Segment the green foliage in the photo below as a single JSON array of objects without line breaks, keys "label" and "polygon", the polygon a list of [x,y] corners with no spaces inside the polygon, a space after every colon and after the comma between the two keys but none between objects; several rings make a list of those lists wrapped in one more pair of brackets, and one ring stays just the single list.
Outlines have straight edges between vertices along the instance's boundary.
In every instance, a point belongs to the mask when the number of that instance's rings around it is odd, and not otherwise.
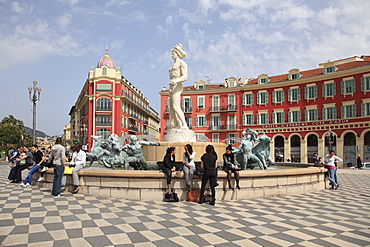
[{"label": "green foliage", "polygon": [[25,130],[23,121],[15,118],[11,115],[7,116],[9,117],[4,117],[2,121],[0,123],[0,149],[5,151],[11,146],[16,147],[20,146],[24,146],[32,144],[32,137],[28,134],[27,134]]}]

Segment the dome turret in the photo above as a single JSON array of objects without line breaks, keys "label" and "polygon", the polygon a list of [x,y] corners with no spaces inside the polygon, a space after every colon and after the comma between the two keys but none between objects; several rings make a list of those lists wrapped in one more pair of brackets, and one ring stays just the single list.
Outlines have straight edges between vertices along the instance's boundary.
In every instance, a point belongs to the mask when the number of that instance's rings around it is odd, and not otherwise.
[{"label": "dome turret", "polygon": [[101,68],[103,66],[108,66],[106,67],[116,69],[116,65],[114,61],[108,54],[108,47],[106,48],[106,52],[105,54],[99,61],[97,65],[97,68]]}]

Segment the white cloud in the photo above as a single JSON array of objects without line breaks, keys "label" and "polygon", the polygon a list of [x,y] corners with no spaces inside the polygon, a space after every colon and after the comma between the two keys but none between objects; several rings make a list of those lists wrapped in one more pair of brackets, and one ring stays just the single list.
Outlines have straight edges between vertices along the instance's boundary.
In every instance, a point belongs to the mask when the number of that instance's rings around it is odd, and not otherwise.
[{"label": "white cloud", "polygon": [[130,2],[132,1],[126,0],[110,0],[106,5],[107,7],[114,6],[124,6],[132,3]]},{"label": "white cloud", "polygon": [[75,6],[78,5],[79,1],[80,0],[58,0],[61,2],[65,4],[67,4],[71,6]]},{"label": "white cloud", "polygon": [[64,29],[70,25],[72,21],[73,17],[71,14],[67,13],[63,15],[57,17],[56,22],[58,25],[60,29]]}]

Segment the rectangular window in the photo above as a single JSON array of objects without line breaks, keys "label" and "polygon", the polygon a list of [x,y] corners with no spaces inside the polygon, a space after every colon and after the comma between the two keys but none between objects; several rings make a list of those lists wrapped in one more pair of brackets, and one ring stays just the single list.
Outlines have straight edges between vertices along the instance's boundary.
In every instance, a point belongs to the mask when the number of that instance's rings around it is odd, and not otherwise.
[{"label": "rectangular window", "polygon": [[111,116],[109,115],[97,115],[96,118],[96,125],[99,126],[110,126],[111,122],[111,120],[110,122]]},{"label": "rectangular window", "polygon": [[236,144],[236,134],[234,133],[228,133],[226,136],[227,140],[226,144],[229,145],[229,144],[233,145]]},{"label": "rectangular window", "polygon": [[255,95],[251,94],[243,94],[243,105],[245,106],[249,105],[253,105],[254,98],[253,96]]},{"label": "rectangular window", "polygon": [[97,83],[97,91],[100,92],[108,92],[112,91],[112,84],[106,83]]},{"label": "rectangular window", "polygon": [[361,91],[370,91],[370,77],[361,77]]},{"label": "rectangular window", "polygon": [[206,127],[206,117],[204,116],[197,116],[196,119],[196,126],[199,127]]},{"label": "rectangular window", "polygon": [[220,127],[221,117],[219,116],[211,116],[211,120],[210,127],[211,130],[216,130],[220,129]]},{"label": "rectangular window", "polygon": [[229,96],[228,94],[228,110],[236,110],[235,100],[235,96],[234,94],[230,94]]},{"label": "rectangular window", "polygon": [[300,77],[300,73],[295,73],[297,74],[289,74],[288,79],[291,80],[299,79]]},{"label": "rectangular window", "polygon": [[335,96],[336,94],[336,84],[334,81],[333,83],[323,84],[322,92],[322,96],[325,97]]},{"label": "rectangular window", "polygon": [[268,124],[268,113],[259,113],[257,116],[257,124]]},{"label": "rectangular window", "polygon": [[217,143],[219,142],[219,134],[217,133],[213,133],[212,136],[212,142]]},{"label": "rectangular window", "polygon": [[278,91],[273,91],[273,103],[280,103],[284,102],[284,91],[282,90]]},{"label": "rectangular window", "polygon": [[212,99],[212,107],[213,111],[219,111],[219,96],[213,96]]},{"label": "rectangular window", "polygon": [[323,120],[328,120],[337,119],[336,107],[330,107],[326,108],[323,108],[322,111],[323,116]]},{"label": "rectangular window", "polygon": [[288,121],[291,123],[300,122],[301,120],[301,111],[299,110],[297,111],[289,111],[289,117]]},{"label": "rectangular window", "polygon": [[285,113],[283,112],[274,112],[272,116],[273,116],[273,123],[276,124],[284,123],[285,121]]},{"label": "rectangular window", "polygon": [[204,109],[204,97],[198,97],[198,109]]},{"label": "rectangular window", "polygon": [[352,80],[341,81],[341,93],[342,95],[355,93],[356,91],[355,79],[350,79]]},{"label": "rectangular window", "polygon": [[229,115],[228,117],[227,115],[227,120],[228,124],[227,129],[236,129],[236,116],[234,115]]},{"label": "rectangular window", "polygon": [[253,125],[254,123],[254,115],[252,114],[243,114],[243,125]]},{"label": "rectangular window", "polygon": [[342,118],[352,118],[356,117],[356,106],[355,104],[353,105],[345,105],[341,107],[342,115],[341,113]]},{"label": "rectangular window", "polygon": [[270,78],[262,78],[258,80],[259,82],[259,84],[264,84],[268,83],[269,79]]},{"label": "rectangular window", "polygon": [[305,110],[305,121],[317,121],[318,119],[318,109],[307,109],[309,110]]},{"label": "rectangular window", "polygon": [[267,104],[268,102],[268,93],[266,92],[260,92],[258,93],[257,94],[257,104]]},{"label": "rectangular window", "polygon": [[291,101],[299,101],[300,99],[300,88],[297,88],[293,89],[289,89],[288,92],[288,100]]},{"label": "rectangular window", "polygon": [[185,122],[186,120],[187,126],[190,128],[188,129],[192,129],[192,117],[185,117]]},{"label": "rectangular window", "polygon": [[318,97],[317,89],[317,85],[313,86],[305,87],[305,99],[314,99]]},{"label": "rectangular window", "polygon": [[191,98],[183,98],[182,101],[182,107],[183,112],[192,112],[192,102]]},{"label": "rectangular window", "polygon": [[326,74],[330,73],[335,72],[336,68],[337,67],[334,66],[330,67],[324,68],[324,74]]},{"label": "rectangular window", "polygon": [[362,117],[366,116],[370,116],[370,103],[362,103],[361,106],[361,115]]}]

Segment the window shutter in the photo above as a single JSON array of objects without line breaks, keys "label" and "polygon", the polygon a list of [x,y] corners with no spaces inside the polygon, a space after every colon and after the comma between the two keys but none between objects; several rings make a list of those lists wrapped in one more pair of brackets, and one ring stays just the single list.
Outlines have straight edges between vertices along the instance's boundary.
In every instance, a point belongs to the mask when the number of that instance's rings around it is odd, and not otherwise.
[{"label": "window shutter", "polygon": [[317,98],[318,96],[318,87],[316,84],[314,87],[314,98]]},{"label": "window shutter", "polygon": [[199,117],[196,117],[196,127],[199,127]]},{"label": "window shutter", "polygon": [[345,106],[341,106],[341,118],[346,118],[345,113]]},{"label": "window shutter", "polygon": [[352,79],[352,87],[351,85],[352,89],[352,92],[355,93],[356,91],[356,80],[354,79]]},{"label": "window shutter", "polygon": [[309,87],[305,87],[304,89],[305,99],[308,99],[309,97],[308,98],[309,94]]},{"label": "window shutter", "polygon": [[322,111],[322,118],[323,120],[327,120],[327,108],[323,108]]},{"label": "window shutter", "polygon": [[272,123],[275,124],[276,122],[276,113],[272,113]]},{"label": "window shutter", "polygon": [[257,104],[260,104],[261,102],[261,93],[257,93]]},{"label": "window shutter", "polygon": [[276,102],[276,97],[277,91],[273,91],[272,94],[272,103],[276,103],[277,101]]},{"label": "window shutter", "polygon": [[318,120],[318,109],[314,109],[314,119],[315,121]]},{"label": "window shutter", "polygon": [[185,111],[185,98],[183,98],[181,99],[182,105],[182,110]]},{"label": "window shutter", "polygon": [[327,84],[323,84],[322,87],[322,97],[326,97],[327,95],[327,91],[326,93],[327,89]]},{"label": "window shutter", "polygon": [[246,94],[243,94],[242,100],[242,104],[245,105],[246,105]]},{"label": "window shutter", "polygon": [[365,115],[365,110],[366,104],[365,103],[361,103],[361,116],[364,117]]},{"label": "window shutter", "polygon": [[343,81],[341,81],[341,94],[343,95],[345,91],[344,92],[345,88],[345,82]]},{"label": "window shutter", "polygon": [[298,116],[298,120],[297,118],[298,122],[301,122],[301,111],[299,111]]},{"label": "window shutter", "polygon": [[193,99],[189,98],[189,108],[191,112],[192,110],[192,100]]},{"label": "window shutter", "polygon": [[333,83],[333,94],[335,97],[336,93],[336,83]]},{"label": "window shutter", "polygon": [[292,89],[288,89],[288,101],[292,101]]},{"label": "window shutter", "polygon": [[352,107],[352,111],[353,115],[350,117],[356,117],[357,113],[356,115],[356,104],[355,104],[350,107]]},{"label": "window shutter", "polygon": [[289,111],[288,114],[288,122],[291,123],[292,117],[292,111]]},{"label": "window shutter", "polygon": [[264,103],[266,103],[267,105],[268,101],[268,92],[265,92],[264,95],[265,99]]},{"label": "window shutter", "polygon": [[250,100],[250,105],[253,105],[254,103],[254,95],[253,94],[249,94]]},{"label": "window shutter", "polygon": [[309,119],[309,110],[305,110],[305,121],[311,121],[311,119]]},{"label": "window shutter", "polygon": [[284,123],[285,121],[285,112],[282,112],[281,117],[281,122]]},{"label": "window shutter", "polygon": [[301,93],[300,92],[300,88],[299,88],[295,90],[299,91],[298,92],[298,93],[297,96],[298,94],[297,100],[300,100]]},{"label": "window shutter", "polygon": [[365,78],[363,77],[361,77],[361,91],[365,91]]}]

